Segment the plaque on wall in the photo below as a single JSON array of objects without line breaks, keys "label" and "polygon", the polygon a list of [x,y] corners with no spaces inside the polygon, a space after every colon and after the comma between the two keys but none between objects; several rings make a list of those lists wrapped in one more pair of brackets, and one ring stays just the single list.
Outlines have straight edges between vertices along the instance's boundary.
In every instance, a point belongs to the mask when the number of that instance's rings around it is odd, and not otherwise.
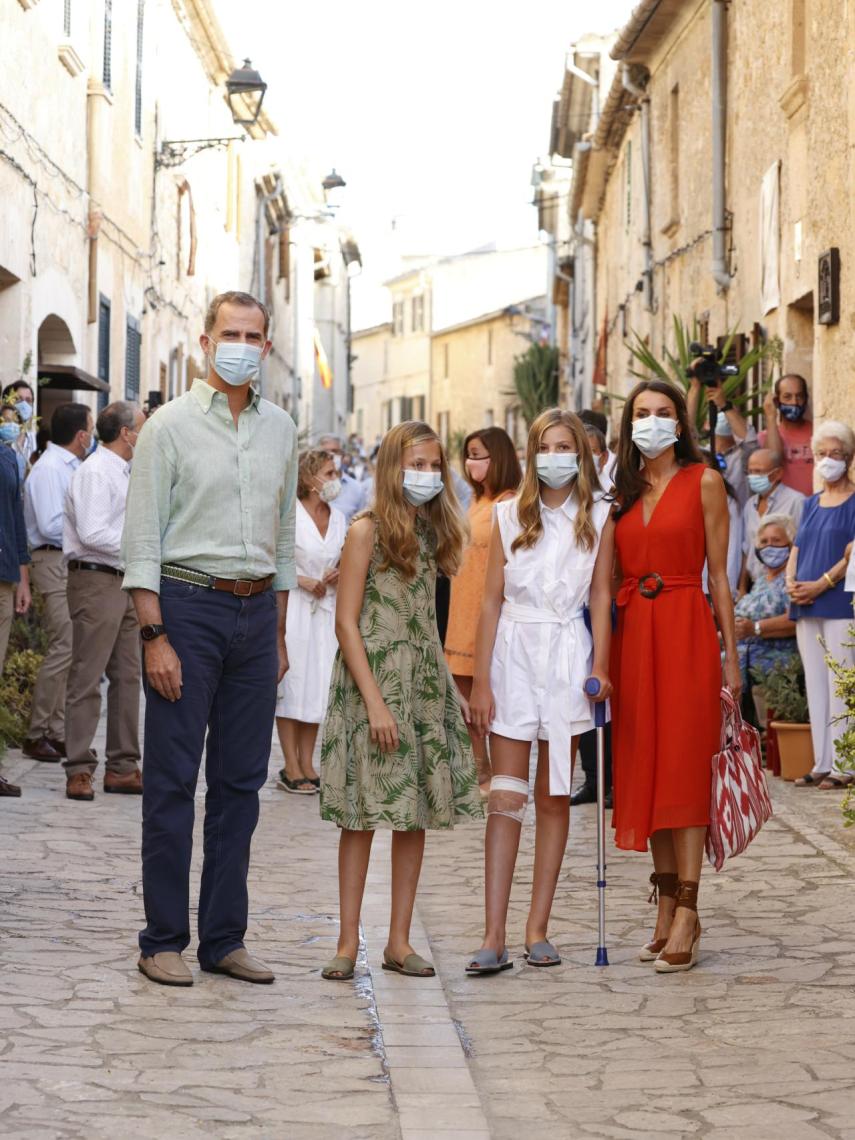
[{"label": "plaque on wall", "polygon": [[832,247],[820,255],[818,261],[818,323],[825,325],[831,325],[839,322],[840,257],[838,247]]}]

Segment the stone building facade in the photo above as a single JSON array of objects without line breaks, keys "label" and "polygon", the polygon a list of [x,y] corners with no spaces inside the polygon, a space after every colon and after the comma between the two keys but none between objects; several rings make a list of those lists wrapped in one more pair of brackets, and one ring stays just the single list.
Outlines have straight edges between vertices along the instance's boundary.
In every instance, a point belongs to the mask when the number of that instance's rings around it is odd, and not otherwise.
[{"label": "stone building facade", "polygon": [[28,378],[39,383],[39,414],[46,421],[57,403],[75,396],[96,405],[121,397],[165,400],[182,393],[205,368],[198,342],[207,305],[216,293],[232,287],[254,292],[271,308],[274,349],[261,377],[262,391],[310,427],[317,377],[313,332],[323,323],[328,356],[334,360],[335,391],[323,411],[322,430],[345,427],[348,397],[349,325],[347,261],[358,260],[358,251],[330,213],[319,178],[286,153],[264,108],[253,123],[250,104],[239,101],[236,116],[228,103],[225,83],[236,64],[219,24],[213,0],[20,0],[3,6],[4,69],[0,79],[0,184],[5,224],[0,229],[0,382],[14,380],[29,362]]},{"label": "stone building facade", "polygon": [[698,324],[702,339],[714,341],[732,330],[745,334],[745,344],[781,338],[784,369],[802,372],[811,383],[815,419],[833,417],[855,422],[855,295],[852,187],[855,174],[855,105],[851,98],[855,13],[829,0],[792,0],[772,7],[759,0],[730,5],[720,0],[643,0],[610,50],[617,68],[597,122],[577,150],[568,208],[574,221],[590,225],[595,236],[596,378],[600,393],[626,391],[631,381],[627,339],[634,331],[657,352],[673,345],[673,317]]},{"label": "stone building facade", "polygon": [[350,427],[367,443],[405,419],[423,419],[432,425],[446,444],[476,428],[494,424],[507,428],[515,437],[522,428],[513,389],[513,362],[532,338],[543,339],[549,336],[548,304],[543,293],[549,253],[543,244],[516,249],[487,248],[419,263],[386,282],[392,320],[354,333],[353,404]]}]

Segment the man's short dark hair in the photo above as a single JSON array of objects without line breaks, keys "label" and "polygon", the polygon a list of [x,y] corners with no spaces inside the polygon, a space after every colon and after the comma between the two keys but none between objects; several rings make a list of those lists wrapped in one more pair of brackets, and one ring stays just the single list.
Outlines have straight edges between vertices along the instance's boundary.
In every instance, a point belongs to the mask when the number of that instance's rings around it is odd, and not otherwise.
[{"label": "man's short dark hair", "polygon": [[606,437],[608,428],[608,421],[605,414],[588,409],[584,409],[579,413],[579,417],[584,424],[589,424],[597,428]]},{"label": "man's short dark hair", "polygon": [[86,430],[91,412],[87,406],[81,403],[69,402],[56,408],[51,419],[51,441],[58,446],[66,446],[71,443],[78,432]]},{"label": "man's short dark hair", "polygon": [[114,442],[119,437],[122,427],[133,429],[139,408],[134,404],[126,401],[117,401],[103,409],[98,416],[96,426],[99,440],[106,444]]},{"label": "man's short dark hair", "polygon": [[215,325],[220,307],[224,304],[229,304],[257,308],[262,312],[264,319],[264,334],[266,339],[268,334],[270,322],[270,316],[267,307],[249,293],[240,291],[226,291],[215,296],[209,306],[206,314],[204,328],[206,334],[210,335]]},{"label": "man's short dark hair", "polygon": [[592,423],[584,423],[585,431],[591,441],[596,441],[600,453],[604,453],[608,450],[606,436],[597,426]]},{"label": "man's short dark hair", "polygon": [[12,382],[5,387],[2,394],[4,398],[24,388],[34,394],[34,389],[31,383],[24,379],[19,379]]},{"label": "man's short dark hair", "polygon": [[774,386],[774,393],[776,397],[780,397],[780,387],[785,380],[796,380],[800,382],[802,387],[802,391],[806,401],[809,399],[809,386],[807,381],[801,374],[790,372],[783,375],[776,380]]}]

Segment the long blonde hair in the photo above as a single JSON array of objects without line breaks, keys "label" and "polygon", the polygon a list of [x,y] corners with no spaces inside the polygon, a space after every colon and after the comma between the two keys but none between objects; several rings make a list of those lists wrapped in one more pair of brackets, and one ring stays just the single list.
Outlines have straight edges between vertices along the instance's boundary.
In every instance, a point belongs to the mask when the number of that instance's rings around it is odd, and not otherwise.
[{"label": "long blonde hair", "polygon": [[418,551],[418,541],[413,524],[412,510],[403,493],[402,466],[404,453],[407,448],[423,442],[436,442],[440,445],[441,469],[444,490],[428,503],[418,508],[419,513],[430,525],[436,537],[436,559],[439,570],[450,577],[456,574],[461,564],[468,531],[455,491],[446,455],[437,435],[427,424],[419,421],[405,421],[390,429],[382,440],[376,458],[372,512],[377,523],[377,538],[382,557],[381,569],[396,568],[406,579],[415,576]]},{"label": "long blonde hair", "polygon": [[595,492],[600,486],[587,434],[582,422],[574,413],[557,408],[543,411],[531,425],[527,443],[525,471],[517,503],[518,517],[522,530],[513,541],[511,549],[530,548],[536,544],[543,531],[540,500],[540,485],[537,473],[536,461],[543,436],[548,429],[554,426],[563,426],[572,434],[577,449],[579,470],[571,493],[576,499],[578,506],[574,527],[576,541],[584,549],[590,551],[595,546],[597,532],[592,519],[592,509]]}]

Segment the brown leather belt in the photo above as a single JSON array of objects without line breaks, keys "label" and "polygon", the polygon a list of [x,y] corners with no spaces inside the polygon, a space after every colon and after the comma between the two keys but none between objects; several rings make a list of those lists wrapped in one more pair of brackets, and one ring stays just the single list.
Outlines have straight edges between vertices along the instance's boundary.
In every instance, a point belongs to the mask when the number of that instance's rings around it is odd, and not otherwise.
[{"label": "brown leather belt", "polygon": [[230,593],[238,597],[251,597],[266,591],[271,587],[273,580],[273,574],[265,578],[256,580],[233,580],[217,578],[212,578],[210,588]]},{"label": "brown leather belt", "polygon": [[261,579],[228,579],[215,577],[194,569],[174,564],[166,564],[161,567],[161,573],[163,577],[208,589],[214,589],[232,594],[237,597],[251,597],[264,592],[270,588],[274,579],[274,574]]}]

